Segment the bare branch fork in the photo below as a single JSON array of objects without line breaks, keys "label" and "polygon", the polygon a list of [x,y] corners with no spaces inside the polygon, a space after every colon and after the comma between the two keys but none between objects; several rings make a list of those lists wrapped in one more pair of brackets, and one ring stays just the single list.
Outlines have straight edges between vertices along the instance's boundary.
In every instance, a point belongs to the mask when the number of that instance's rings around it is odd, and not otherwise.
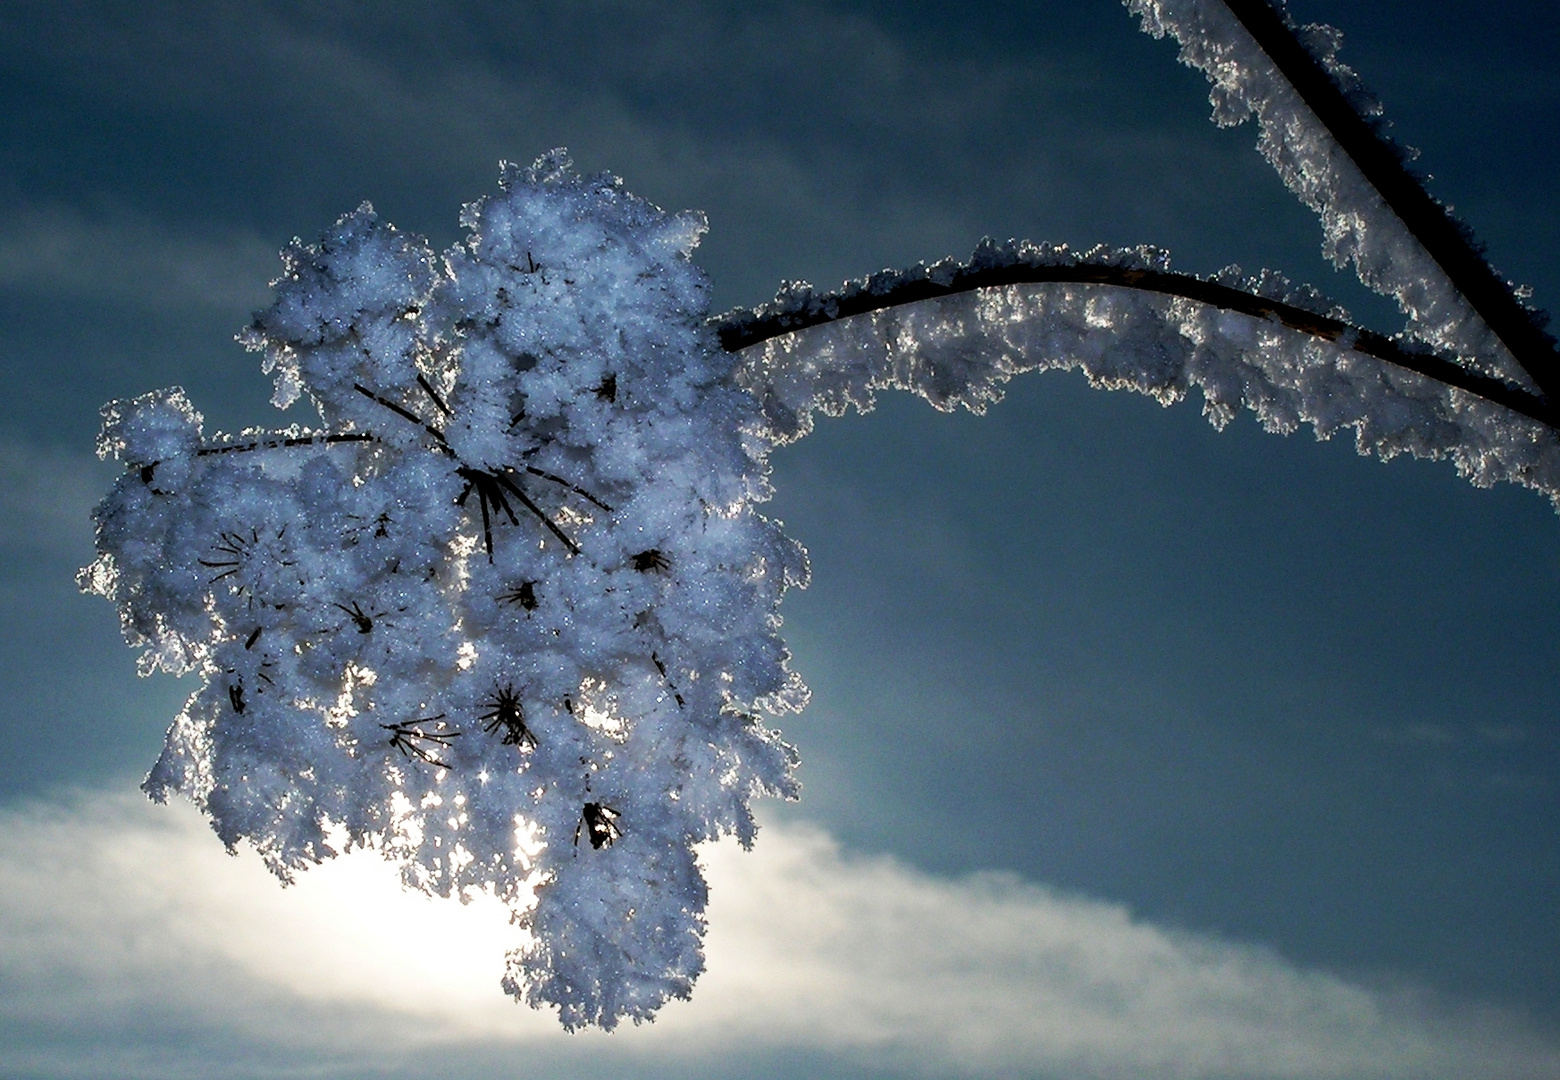
[{"label": "bare branch fork", "polygon": [[[479,469],[462,463],[457,472],[467,485],[455,501],[463,507],[474,489],[478,495],[483,523],[484,542],[490,563],[493,557],[491,511],[502,511],[516,527],[519,523],[504,492],[512,494],[575,556],[581,549],[540,509],[508,474],[512,469]],[[355,382],[354,390],[428,432],[435,440],[435,449],[455,456],[443,432],[409,410]],[[568,488],[609,513],[612,508],[574,483],[526,464],[526,472]],[[416,382],[446,417],[454,416],[448,406],[423,375],[418,373]]]}]

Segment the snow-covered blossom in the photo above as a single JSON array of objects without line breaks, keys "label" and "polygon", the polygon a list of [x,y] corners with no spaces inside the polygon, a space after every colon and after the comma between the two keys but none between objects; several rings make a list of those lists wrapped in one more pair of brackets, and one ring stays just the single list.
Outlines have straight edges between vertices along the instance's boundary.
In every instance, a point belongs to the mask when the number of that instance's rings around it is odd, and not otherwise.
[{"label": "snow-covered blossom", "polygon": [[248,840],[282,878],[351,846],[373,847],[400,861],[408,884],[444,896],[490,890],[510,903],[529,941],[511,955],[508,988],[536,1004],[556,1005],[566,1026],[647,1018],[669,997],[687,995],[700,969],[705,889],[692,846],[726,832],[752,843],[751,797],[796,794],[794,752],[760,722],[756,711],[800,708],[805,696],[778,635],[780,594],[806,579],[805,553],[753,508],[767,493],[764,467],[743,440],[760,423],[752,399],[725,380],[732,362],[706,325],[707,282],[688,257],[706,226],[700,214],[666,215],[606,176],[580,178],[558,151],[525,170],[505,166],[499,194],[466,207],[467,239],[440,257],[360,207],[313,244],[289,247],[274,302],[242,337],[275,375],[278,406],[306,395],[324,424],[211,436],[179,389],[107,405],[100,451],[128,468],[97,512],[99,555],[82,584],[119,604],[126,639],[143,649],[143,668],[202,676],[144,787],[157,800],[182,792],[202,806],[229,847]]}]

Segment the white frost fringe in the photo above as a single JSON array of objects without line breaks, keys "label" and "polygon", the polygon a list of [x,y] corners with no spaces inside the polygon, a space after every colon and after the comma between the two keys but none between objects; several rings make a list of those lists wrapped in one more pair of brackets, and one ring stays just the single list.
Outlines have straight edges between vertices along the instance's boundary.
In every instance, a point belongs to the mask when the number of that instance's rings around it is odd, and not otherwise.
[{"label": "white frost fringe", "polygon": [[[1124,0],[1129,10],[1140,17],[1144,31],[1156,37],[1172,36],[1181,44],[1180,60],[1206,73],[1215,124],[1233,127],[1254,116],[1259,124],[1259,148],[1289,189],[1320,216],[1324,234],[1323,253],[1340,268],[1352,262],[1361,281],[1377,293],[1395,298],[1408,319],[1407,333],[1440,351],[1453,353],[1487,372],[1534,390],[1525,373],[1343,151],[1222,0]],[[1356,73],[1338,58],[1343,34],[1331,26],[1316,24],[1299,28],[1302,39],[1367,118],[1381,124],[1379,103],[1364,89]]]},{"label": "white frost fringe", "polygon": [[[961,406],[979,414],[1001,397],[1006,380],[1028,371],[1081,370],[1096,388],[1136,390],[1169,405],[1198,388],[1208,420],[1221,429],[1242,407],[1251,409],[1267,430],[1287,434],[1308,423],[1320,439],[1351,428],[1361,454],[1450,459],[1464,477],[1480,487],[1508,480],[1544,493],[1560,508],[1560,442],[1554,429],[1466,392],[1283,325],[1180,298],[1103,285],[1027,284],[980,290],[859,315],[780,337],[742,350],[734,379],[760,400],[766,421],[763,437],[780,445],[811,431],[813,411],[837,417],[849,407],[870,410],[876,390],[910,390],[945,412]],[[979,248],[971,265],[1074,260],[1165,271],[1168,258],[1153,249],[1099,250],[1072,257],[1063,249],[1010,243]],[[1255,293],[1314,308],[1316,300],[1272,274],[1246,280],[1232,267],[1219,280]],[[825,304],[802,282],[784,289],[763,315]],[[891,290],[903,280],[937,275],[935,265],[857,282],[853,289]]]}]

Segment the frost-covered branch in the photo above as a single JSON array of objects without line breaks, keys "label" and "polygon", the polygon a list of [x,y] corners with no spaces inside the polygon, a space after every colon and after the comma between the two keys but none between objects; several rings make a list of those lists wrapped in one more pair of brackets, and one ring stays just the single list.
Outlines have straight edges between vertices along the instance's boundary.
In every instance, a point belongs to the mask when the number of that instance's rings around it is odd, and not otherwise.
[{"label": "frost-covered branch", "polygon": [[[964,264],[949,262],[878,274],[822,296],[802,282],[784,287],[771,305],[715,320],[728,343],[756,342],[741,349],[733,380],[758,398],[767,422],[766,436],[779,445],[809,433],[815,412],[831,415],[872,408],[879,389],[910,390],[940,409],[981,411],[1001,398],[1005,381],[1026,371],[1079,369],[1099,388],[1137,390],[1170,405],[1199,389],[1205,415],[1220,428],[1246,407],[1271,431],[1287,433],[1309,423],[1321,438],[1352,428],[1361,453],[1447,458],[1476,485],[1512,481],[1539,490],[1560,504],[1560,434],[1543,402],[1521,389],[1376,335],[1364,340],[1394,357],[1390,363],[1359,348],[1362,334],[1314,292],[1269,271],[1248,280],[1234,267],[1207,282],[1170,273],[1167,254],[1155,249],[1097,249],[1078,256],[1061,247],[986,243]],[[1431,369],[1419,373],[1399,360]],[[894,303],[919,293],[930,298]],[[797,328],[768,337],[778,327]]]},{"label": "frost-covered branch", "polygon": [[1510,283],[1495,272],[1478,248],[1470,231],[1430,194],[1409,169],[1403,152],[1391,142],[1380,126],[1362,116],[1324,64],[1305,47],[1290,20],[1266,0],[1223,0],[1253,39],[1390,208],[1551,402],[1560,402],[1560,362],[1553,339],[1543,329],[1535,311],[1520,302]]},{"label": "frost-covered branch", "polygon": [[1268,273],[1244,280],[1237,269],[1211,279],[1159,268],[1159,254],[1148,249],[1097,249],[1077,254],[1062,246],[987,243],[965,264],[949,259],[900,271],[885,271],[821,295],[804,285],[783,289],[774,302],[756,309],[734,310],[716,318],[713,323],[724,348],[737,352],[780,336],[859,315],[973,291],[1023,285],[1098,285],[1181,298],[1260,320],[1266,320],[1386,362],[1494,402],[1551,427],[1560,427],[1560,415],[1543,398],[1416,345],[1353,325],[1338,308],[1319,310],[1326,306],[1314,292],[1292,289],[1279,275]]},{"label": "frost-covered branch", "polygon": [[[1513,287],[1488,267],[1463,228],[1427,194],[1404,165],[1403,154],[1382,135],[1381,109],[1352,70],[1338,58],[1342,35],[1330,26],[1292,27],[1285,13],[1262,0],[1223,0],[1123,0],[1154,37],[1172,36],[1181,44],[1180,60],[1207,74],[1215,123],[1229,127],[1255,116],[1259,126],[1259,148],[1288,187],[1322,219],[1324,253],[1339,266],[1352,263],[1363,284],[1396,300],[1408,318],[1407,332],[1439,351],[1450,353],[1486,373],[1540,392],[1554,404],[1557,375],[1553,341],[1538,327],[1543,317],[1525,307]],[[1267,53],[1242,20],[1249,20],[1282,62]]]}]

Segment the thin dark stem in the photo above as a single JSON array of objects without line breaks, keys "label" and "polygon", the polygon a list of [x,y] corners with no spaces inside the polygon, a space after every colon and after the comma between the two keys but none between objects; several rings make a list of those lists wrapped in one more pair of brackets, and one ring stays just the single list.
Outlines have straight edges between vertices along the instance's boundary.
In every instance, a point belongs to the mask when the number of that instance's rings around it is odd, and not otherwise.
[{"label": "thin dark stem", "polygon": [[460,731],[428,732],[421,729],[420,724],[440,722],[445,714],[435,716],[412,721],[405,721],[393,724],[379,724],[380,728],[392,733],[388,744],[397,749],[408,759],[414,757],[439,768],[450,769],[450,765],[434,755],[438,752],[420,744],[419,740],[447,749],[452,747],[451,739],[462,736]]},{"label": "thin dark stem", "polygon": [[1331,75],[1297,38],[1293,30],[1267,0],[1225,0],[1226,4],[1349,157],[1537,385],[1550,403],[1560,403],[1560,360],[1554,341],[1538,324],[1472,242],[1467,232],[1406,168],[1401,153],[1357,112]]},{"label": "thin dark stem", "polygon": [[1399,341],[1337,319],[1191,275],[1163,271],[1087,263],[1047,264],[1016,263],[1009,265],[958,268],[937,281],[927,278],[908,280],[880,292],[859,289],[815,298],[802,310],[765,313],[737,310],[711,320],[723,348],[734,352],[792,332],[892,307],[989,288],[1026,284],[1080,284],[1113,286],[1184,298],[1261,319],[1266,319],[1331,342],[1349,341],[1350,348],[1496,403],[1559,430],[1560,414],[1544,399],[1496,378],[1483,375],[1441,355],[1407,350]]},{"label": "thin dark stem", "polygon": [[487,493],[485,486],[479,484],[477,488],[483,523],[485,545],[490,563],[493,558],[493,549],[489,509]]},{"label": "thin dark stem", "polygon": [[[503,511],[514,525],[518,525],[518,519],[503,492],[506,487],[565,545],[571,554],[578,555],[580,549],[516,484],[500,471],[478,469],[463,465],[456,470],[468,485],[455,502],[463,506],[472,489],[478,493],[483,519],[485,549],[491,563],[493,556],[490,505]],[[355,390],[406,419],[422,427],[438,440],[438,449],[454,454],[441,431],[427,424],[417,415],[361,385],[354,383]],[[570,488],[604,509],[611,510],[592,496],[561,478],[533,469],[528,470]],[[416,380],[440,408],[448,414],[448,409],[420,372]]]},{"label": "thin dark stem", "polygon": [[519,525],[518,519],[500,487],[494,486],[489,489],[489,497],[495,507],[503,511],[514,527]]},{"label": "thin dark stem", "polygon": [[417,373],[416,380],[440,411],[447,417],[452,417],[452,412],[422,373]]},{"label": "thin dark stem", "polygon": [[516,495],[525,507],[529,510],[567,547],[571,554],[578,555],[580,550],[576,544],[511,480],[501,472],[490,473],[497,481]]},{"label": "thin dark stem", "polygon": [[612,512],[612,508],[582,488],[563,478],[526,464],[525,468],[528,473],[561,485],[579,495],[606,512]]},{"label": "thin dark stem", "polygon": [[375,436],[368,432],[332,434],[285,438],[199,448],[195,452],[197,456],[207,456],[238,452],[248,452],[286,447],[374,441]]},{"label": "thin dark stem", "polygon": [[518,526],[518,519],[504,492],[506,488],[575,556],[581,550],[509,477],[499,470],[482,470],[463,466],[457,473],[467,481],[467,488],[455,502],[463,506],[473,488],[478,494],[483,514],[485,546],[491,563],[493,550],[489,514],[489,504],[505,513],[512,524]]},{"label": "thin dark stem", "polygon": [[360,384],[355,383],[353,389],[400,416],[421,427],[435,438],[439,444],[441,449],[448,450],[448,444],[442,431],[428,424],[415,414],[401,406],[383,397]]}]

